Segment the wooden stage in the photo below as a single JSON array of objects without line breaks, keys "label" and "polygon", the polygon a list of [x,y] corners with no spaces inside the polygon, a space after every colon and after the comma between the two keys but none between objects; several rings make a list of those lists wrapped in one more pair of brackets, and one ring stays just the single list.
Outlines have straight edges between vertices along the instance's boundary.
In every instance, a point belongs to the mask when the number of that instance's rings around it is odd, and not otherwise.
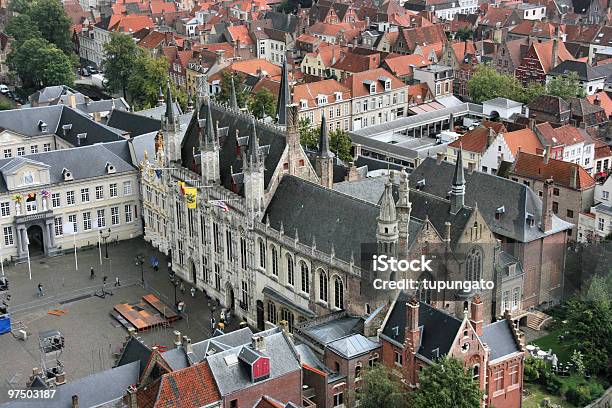
[{"label": "wooden stage", "polygon": [[163,303],[153,294],[143,296],[141,303],[133,304],[124,303],[115,305],[111,315],[123,326],[128,329],[132,327],[138,331],[145,331],[154,327],[168,324],[179,319],[180,317],[173,308]]}]

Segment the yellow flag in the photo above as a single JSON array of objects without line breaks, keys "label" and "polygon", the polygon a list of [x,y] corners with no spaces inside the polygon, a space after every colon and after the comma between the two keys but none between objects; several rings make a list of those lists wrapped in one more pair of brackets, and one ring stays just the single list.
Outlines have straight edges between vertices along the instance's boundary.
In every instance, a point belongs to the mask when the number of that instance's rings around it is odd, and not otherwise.
[{"label": "yellow flag", "polygon": [[197,205],[197,188],[193,187],[185,187],[184,190],[185,201],[188,209],[195,209]]}]

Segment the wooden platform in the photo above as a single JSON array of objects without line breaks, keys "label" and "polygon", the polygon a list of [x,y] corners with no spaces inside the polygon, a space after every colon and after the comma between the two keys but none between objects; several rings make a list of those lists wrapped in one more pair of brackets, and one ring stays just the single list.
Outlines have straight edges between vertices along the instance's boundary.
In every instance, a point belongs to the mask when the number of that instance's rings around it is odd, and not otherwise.
[{"label": "wooden platform", "polygon": [[114,306],[114,310],[122,317],[139,331],[145,330],[166,323],[166,319],[165,318],[144,308],[145,304],[132,305],[124,303],[122,304],[118,304]]},{"label": "wooden platform", "polygon": [[174,308],[167,305],[162,302],[153,294],[149,294],[142,297],[143,300],[152,307],[160,313],[168,322],[172,322],[177,320],[181,317],[175,312]]}]

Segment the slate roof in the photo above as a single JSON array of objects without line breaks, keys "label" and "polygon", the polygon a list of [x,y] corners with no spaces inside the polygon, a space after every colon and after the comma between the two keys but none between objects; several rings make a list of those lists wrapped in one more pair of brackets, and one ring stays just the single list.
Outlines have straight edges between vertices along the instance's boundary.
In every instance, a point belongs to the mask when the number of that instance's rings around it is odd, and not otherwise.
[{"label": "slate roof", "polygon": [[[555,232],[569,229],[573,226],[553,215],[553,229],[547,233],[542,232],[539,227],[541,216],[541,199],[528,187],[518,182],[477,171],[470,173],[465,171],[466,186],[465,205],[473,208],[477,203],[479,211],[493,232],[499,235],[513,239],[520,242],[528,242],[538,239]],[[427,158],[409,175],[410,185],[415,186],[420,180],[425,180],[425,184],[419,191],[441,197],[446,197],[451,187],[455,165],[444,161],[438,165],[435,158]],[[506,211],[499,220],[495,219],[495,213],[498,208],[505,205]],[[528,213],[535,217],[535,226],[529,226],[526,221]],[[418,217],[419,206],[413,204],[412,215]],[[411,193],[411,201],[419,195]],[[429,218],[432,222],[437,220],[430,214]],[[506,204],[513,203],[512,207]]]},{"label": "slate roof", "polygon": [[[266,354],[270,359],[270,379],[278,378],[292,372],[301,370],[301,366],[299,358],[293,346],[280,329],[276,328],[260,333],[264,338]],[[241,363],[230,365],[226,363],[225,357],[236,355],[240,350],[236,348],[216,353],[207,358],[212,374],[217,384],[221,396],[225,396],[239,390],[247,389],[253,385],[249,374]]]},{"label": "slate roof", "polygon": [[138,383],[139,377],[139,363],[135,361],[131,363],[93,374],[83,378],[68,382],[64,385],[57,387],[56,392],[53,399],[42,400],[27,400],[13,401],[0,405],[3,408],[38,408],[42,407],[47,408],[67,408],[72,407],[72,395],[78,395],[79,399],[79,405],[83,407],[93,407],[98,406],[119,400],[126,394],[127,388],[131,385]]},{"label": "slate roof", "polygon": [[556,96],[546,95],[541,95],[532,100],[528,105],[530,111],[532,110],[549,113],[554,115],[558,115],[561,113],[569,111],[570,107],[568,103],[561,98]]},{"label": "slate roof", "polygon": [[[211,101],[212,116],[214,124],[218,121],[220,127],[229,127],[227,137],[220,141],[220,172],[221,184],[228,189],[232,189],[232,168],[234,174],[242,172],[242,159],[236,153],[237,142],[236,137],[236,131],[239,131],[239,137],[250,136],[251,132],[252,117],[247,114],[241,113],[227,109]],[[264,161],[265,166],[264,181],[265,188],[267,188],[286,145],[285,133],[280,129],[263,124],[257,120],[256,125],[256,133],[258,138],[259,146],[270,146]],[[194,164],[193,149],[199,147],[198,130],[194,116],[187,129],[182,145],[182,166],[192,169]],[[206,106],[202,105],[200,112],[200,118],[207,118]]]},{"label": "slate roof", "polygon": [[358,331],[358,327],[361,322],[361,319],[357,317],[345,316],[334,320],[306,326],[301,329],[302,333],[309,338],[324,346],[346,336],[353,334]]},{"label": "slate roof", "polygon": [[[64,168],[70,170],[75,181],[89,178],[106,176],[106,163],[109,162],[114,165],[117,174],[124,172],[135,172],[136,170],[131,164],[125,161],[106,148],[102,145],[97,145],[68,149],[64,149],[28,155],[26,159],[49,166],[50,184],[67,183],[71,183],[72,181],[64,182],[62,173]],[[9,166],[20,158],[0,159],[0,169],[7,165]],[[4,178],[0,178],[0,192],[6,192],[7,188]]]},{"label": "slate roof", "polygon": [[[448,314],[425,303],[420,302],[418,320],[421,331],[421,342],[417,353],[426,358],[431,360],[446,355],[450,349],[453,341],[460,328],[462,321]],[[409,295],[402,291],[399,295],[392,309],[382,330],[382,334],[391,339],[403,345],[405,338],[406,312],[406,304],[410,299]],[[433,351],[439,350],[438,354]]]},{"label": "slate roof", "polygon": [[557,76],[560,75],[566,75],[571,72],[575,72],[578,76],[581,81],[591,81],[607,77],[589,64],[585,62],[581,61],[565,60],[549,71],[549,75]]},{"label": "slate roof", "polygon": [[491,350],[490,360],[494,360],[512,353],[520,351],[520,350],[512,334],[509,324],[509,322],[504,319],[485,326],[483,328],[483,334],[480,338]]},{"label": "slate roof", "polygon": [[351,359],[370,352],[371,351],[380,347],[380,344],[367,338],[361,334],[357,333],[339,339],[327,344],[327,347],[337,354],[347,359]]},{"label": "slate roof", "polygon": [[130,339],[124,347],[124,349],[116,365],[118,367],[136,362],[139,362],[139,371],[138,375],[140,377],[148,362],[152,352],[148,347],[135,337],[131,337]]},{"label": "slate roof", "polygon": [[119,110],[113,110],[108,118],[107,125],[124,131],[129,133],[131,137],[132,137],[146,133],[157,131],[161,128],[161,115],[156,119],[131,112]]}]

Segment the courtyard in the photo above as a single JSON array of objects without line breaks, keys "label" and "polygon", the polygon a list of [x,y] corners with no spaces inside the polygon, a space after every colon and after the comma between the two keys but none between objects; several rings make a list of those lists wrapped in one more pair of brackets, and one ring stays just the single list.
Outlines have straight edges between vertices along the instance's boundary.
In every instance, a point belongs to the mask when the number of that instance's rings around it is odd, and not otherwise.
[{"label": "courtyard", "polygon": [[[77,252],[78,270],[76,270],[74,254],[31,260],[31,281],[27,263],[5,266],[4,271],[10,283],[10,308],[13,328],[22,328],[29,334],[25,341],[17,338],[9,332],[0,336],[0,402],[5,401],[7,397],[6,389],[24,387],[34,367],[40,367],[41,363],[38,341],[38,331],[59,330],[65,338],[65,347],[59,359],[64,366],[68,382],[111,367],[128,333],[110,314],[117,303],[136,303],[145,295],[153,293],[166,305],[173,306],[176,300],[185,302],[183,318],[166,327],[161,326],[136,334],[149,346],[155,345],[172,347],[175,329],[190,337],[194,343],[210,337],[212,333],[210,325],[211,313],[219,320],[220,309],[210,305],[205,295],[198,291],[193,299],[190,293],[191,285],[185,281],[183,293],[170,282],[165,255],[157,251],[141,238],[108,245],[108,258],[105,257],[106,247],[102,246],[101,256],[97,248]],[[113,294],[101,297],[103,276],[109,277],[105,289]],[[152,257],[159,259],[159,270],[155,272],[151,264]],[[143,254],[145,260],[142,271],[135,257]],[[37,296],[37,285],[43,284],[44,296]],[[90,269],[93,265],[96,278],[90,279]],[[229,330],[235,329],[239,323],[234,319]],[[114,286],[116,276],[120,280],[121,286]],[[61,311],[60,315],[49,314],[57,310]],[[145,285],[140,281],[143,274]]]}]

